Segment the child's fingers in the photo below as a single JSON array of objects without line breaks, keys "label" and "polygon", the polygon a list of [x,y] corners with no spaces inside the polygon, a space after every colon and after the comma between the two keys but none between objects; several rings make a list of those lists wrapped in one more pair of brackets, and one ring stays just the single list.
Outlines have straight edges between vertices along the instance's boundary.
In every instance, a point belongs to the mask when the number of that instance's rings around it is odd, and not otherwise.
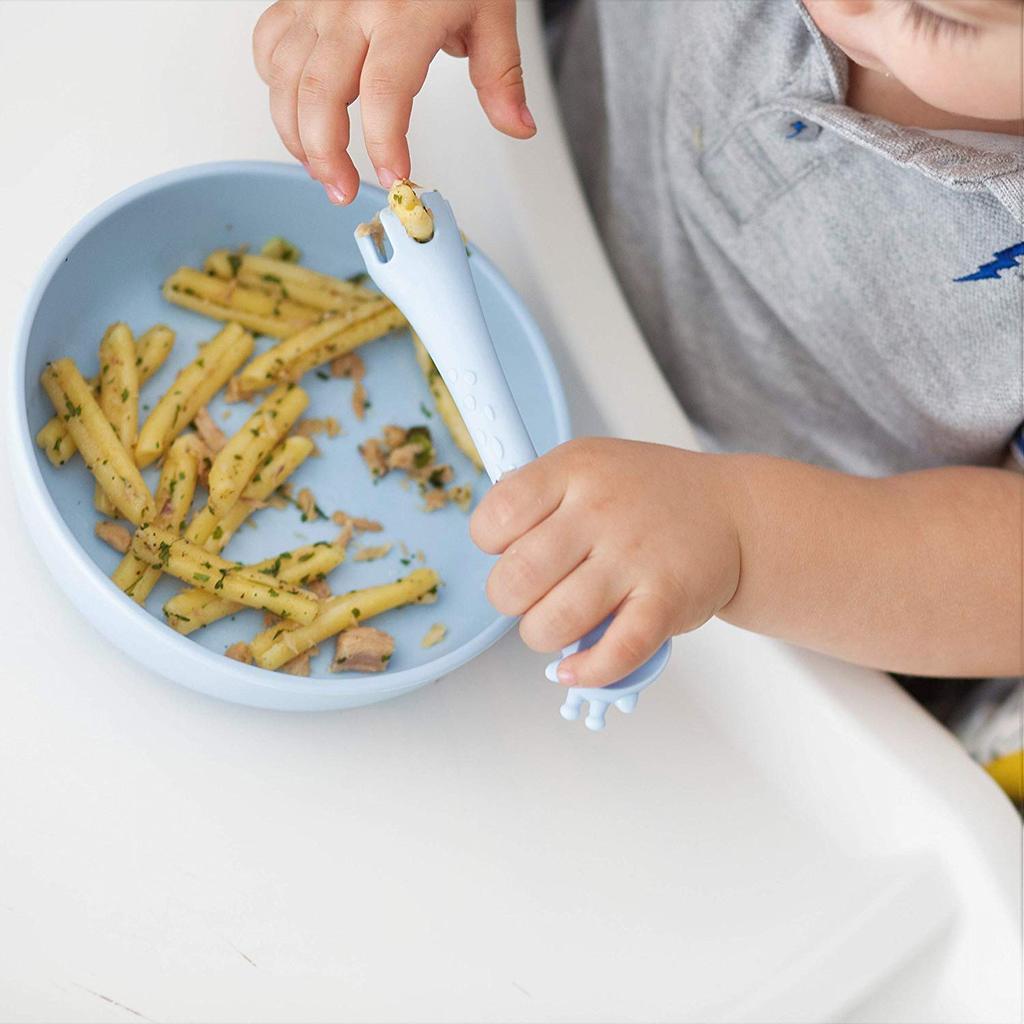
[{"label": "child's fingers", "polygon": [[570,656],[563,661],[558,670],[559,681],[565,685],[578,685],[590,687],[602,687],[623,678],[646,661],[671,633],[671,627],[665,616],[665,605],[651,596],[632,593],[615,612],[614,618],[604,635],[592,648]]},{"label": "child's fingers", "polygon": [[270,110],[273,122],[286,148],[300,162],[305,162],[305,154],[301,144],[297,120],[298,88],[302,70],[317,41],[317,34],[312,25],[303,18],[295,18],[272,51],[268,71],[268,84],[270,88]]},{"label": "child's fingers", "polygon": [[530,463],[503,478],[484,495],[470,521],[470,537],[480,549],[489,554],[502,554],[511,543],[544,520],[557,509],[564,495],[563,477],[546,457]]},{"label": "child's fingers", "polygon": [[506,615],[520,615],[533,606],[583,562],[591,548],[581,531],[577,530],[564,510],[558,510],[511,545],[492,568],[487,581],[487,597],[498,611]]},{"label": "child's fingers", "polygon": [[260,78],[269,85],[271,56],[278,43],[291,25],[295,15],[294,8],[289,4],[277,2],[266,9],[257,21],[253,31],[252,46],[254,63]]},{"label": "child's fingers", "polygon": [[556,651],[580,639],[612,612],[625,596],[624,585],[607,564],[593,556],[588,558],[552,589],[522,617],[519,629],[523,642],[533,650],[548,652]]},{"label": "child's fingers", "polygon": [[319,37],[305,64],[299,80],[297,102],[297,124],[300,141],[310,174],[324,184],[332,201],[338,203],[352,201],[358,189],[359,179],[357,171],[347,152],[350,128],[348,106],[358,95],[360,70],[364,60],[368,43],[360,31],[354,30],[337,37]]},{"label": "child's fingers", "polygon": [[406,139],[414,98],[424,83],[430,62],[440,49],[442,39],[427,30],[427,26],[410,20],[408,27],[375,30],[371,39],[360,81],[360,99],[364,144],[382,187],[389,188],[397,178],[408,178],[410,171],[410,160]]},{"label": "child's fingers", "polygon": [[516,12],[514,3],[499,3],[482,8],[471,28],[468,43],[469,73],[481,105],[492,125],[501,132],[517,138],[528,138],[536,132],[536,126],[527,106],[520,55],[515,26]]}]

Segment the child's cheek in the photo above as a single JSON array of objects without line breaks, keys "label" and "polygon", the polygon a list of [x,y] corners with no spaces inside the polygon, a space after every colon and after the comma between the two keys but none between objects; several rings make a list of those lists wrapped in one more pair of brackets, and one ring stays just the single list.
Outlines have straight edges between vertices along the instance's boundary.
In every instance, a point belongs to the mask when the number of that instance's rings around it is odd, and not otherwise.
[{"label": "child's cheek", "polygon": [[887,63],[895,77],[921,100],[938,109],[963,116],[994,120],[1009,120],[1021,117],[1020,73],[1019,38],[1004,38],[996,31],[977,41],[968,38],[927,41],[922,40],[895,47]]}]

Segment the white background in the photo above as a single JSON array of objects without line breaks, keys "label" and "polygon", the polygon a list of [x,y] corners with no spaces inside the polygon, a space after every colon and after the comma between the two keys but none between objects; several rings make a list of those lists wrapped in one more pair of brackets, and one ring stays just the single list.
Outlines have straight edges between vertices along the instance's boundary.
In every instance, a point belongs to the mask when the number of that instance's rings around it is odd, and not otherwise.
[{"label": "white background", "polygon": [[[1019,826],[1004,799],[946,735],[880,676],[809,656],[716,623],[677,643],[672,667],[628,721],[614,713],[600,737],[562,721],[542,663],[511,635],[477,662],[413,696],[373,708],[321,716],[275,714],[221,704],[165,682],[130,663],[76,615],[38,564],[13,506],[5,443],[0,445],[0,519],[4,573],[0,605],[0,1021],[666,1020],[851,1018],[866,1020],[1013,1019],[1018,1012]],[[154,3],[0,3],[0,347],[7,350],[24,296],[47,252],[82,214],[122,187],[171,167],[212,159],[285,158],[267,116],[264,88],[250,67],[249,34],[260,4]],[[526,70],[542,135],[526,145],[495,139],[471,101],[460,63],[439,61],[420,101],[412,138],[416,178],[443,185],[467,229],[521,290],[547,330],[571,396],[576,427],[686,444],[690,434],[609,282],[569,173],[534,48]],[[517,231],[493,222],[482,183],[517,202]]]}]

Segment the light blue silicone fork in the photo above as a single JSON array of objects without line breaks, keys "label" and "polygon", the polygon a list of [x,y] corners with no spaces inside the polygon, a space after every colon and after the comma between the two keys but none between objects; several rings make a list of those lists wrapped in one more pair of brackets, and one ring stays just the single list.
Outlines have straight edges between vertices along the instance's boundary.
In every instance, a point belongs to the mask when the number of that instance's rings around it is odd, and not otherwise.
[{"label": "light blue silicone fork", "polygon": [[[382,292],[398,306],[426,347],[465,421],[491,481],[536,458],[536,452],[510,390],[488,330],[472,278],[466,248],[448,203],[435,191],[420,196],[434,218],[434,235],[427,243],[412,240],[389,208],[380,212],[380,222],[391,248],[389,259],[371,235],[355,236],[369,275]],[[671,640],[666,641],[650,659],[625,678],[603,688],[569,687],[561,712],[564,718],[575,721],[584,702],[589,703],[586,724],[592,731],[604,728],[606,710],[612,704],[627,714],[635,709],[639,693],[660,675],[669,659]],[[610,617],[568,648],[546,668],[546,677],[555,683],[561,659],[594,645],[612,622]]]}]

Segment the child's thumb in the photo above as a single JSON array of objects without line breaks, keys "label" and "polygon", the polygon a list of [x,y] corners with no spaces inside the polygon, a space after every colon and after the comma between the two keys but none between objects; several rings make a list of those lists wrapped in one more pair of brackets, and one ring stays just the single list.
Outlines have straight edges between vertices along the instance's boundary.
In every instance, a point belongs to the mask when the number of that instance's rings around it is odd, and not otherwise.
[{"label": "child's thumb", "polygon": [[470,79],[477,92],[480,103],[491,124],[502,133],[518,138],[528,138],[536,132],[536,125],[527,107],[519,49],[515,26],[516,15],[514,3],[500,3],[486,6],[481,10],[473,24],[467,43]]}]

